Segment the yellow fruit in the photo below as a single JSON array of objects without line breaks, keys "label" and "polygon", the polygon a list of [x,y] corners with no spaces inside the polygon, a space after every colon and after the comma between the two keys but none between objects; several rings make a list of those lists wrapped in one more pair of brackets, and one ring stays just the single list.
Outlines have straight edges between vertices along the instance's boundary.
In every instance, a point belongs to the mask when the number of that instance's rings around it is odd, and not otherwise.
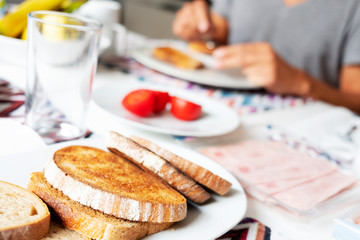
[{"label": "yellow fruit", "polygon": [[[57,41],[67,39],[75,39],[79,36],[77,31],[67,27],[60,25],[47,24],[45,23],[42,27],[42,34],[49,40]],[[72,25],[84,25],[83,22],[78,21],[74,18],[70,18],[60,15],[45,15],[41,18],[45,21],[51,23],[63,24]]]},{"label": "yellow fruit", "polygon": [[3,17],[0,21],[0,34],[10,37],[16,37],[20,35],[26,26],[27,22],[27,16],[29,12],[40,10],[57,10],[64,0],[27,0],[20,4],[15,10],[15,11],[8,14]]},{"label": "yellow fruit", "polygon": [[28,39],[27,38],[27,27],[25,27],[21,35],[21,39],[24,40]]}]

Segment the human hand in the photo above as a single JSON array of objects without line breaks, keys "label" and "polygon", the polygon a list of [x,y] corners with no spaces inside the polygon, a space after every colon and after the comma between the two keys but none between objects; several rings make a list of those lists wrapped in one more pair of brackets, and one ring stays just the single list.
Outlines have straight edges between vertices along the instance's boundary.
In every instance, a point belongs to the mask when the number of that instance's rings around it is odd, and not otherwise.
[{"label": "human hand", "polygon": [[282,94],[290,94],[303,95],[307,90],[308,84],[304,80],[302,71],[295,68],[283,60],[273,49],[268,43],[249,43],[245,44],[240,44],[229,46],[221,47],[214,51],[213,55],[216,60],[215,68],[221,69],[232,68],[240,68],[247,79],[257,85],[263,87],[272,92]]},{"label": "human hand", "polygon": [[212,21],[209,7],[207,3],[203,0],[194,0],[193,2],[189,2],[184,4],[183,8],[177,13],[175,19],[173,23],[173,30],[174,34],[183,39],[187,41],[202,40],[211,40],[215,33],[214,26]]}]

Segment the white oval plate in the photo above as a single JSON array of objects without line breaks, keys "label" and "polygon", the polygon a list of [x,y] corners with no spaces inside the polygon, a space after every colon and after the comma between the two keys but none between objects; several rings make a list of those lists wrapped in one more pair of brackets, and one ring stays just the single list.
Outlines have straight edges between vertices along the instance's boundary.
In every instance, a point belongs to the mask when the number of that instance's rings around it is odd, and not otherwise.
[{"label": "white oval plate", "polygon": [[[168,229],[145,238],[143,239],[152,240],[175,240],[194,239],[211,240],[216,238],[225,233],[233,227],[244,217],[247,206],[247,199],[242,187],[235,177],[217,163],[196,152],[190,150],[183,147],[176,146],[172,144],[161,144],[165,147],[176,154],[188,159],[199,165],[203,166],[232,183],[232,187],[228,194],[222,197],[212,193],[212,199],[205,204],[201,205],[197,205],[189,204],[187,216],[185,219],[175,224]],[[92,140],[91,138],[61,143],[47,146],[37,150],[24,153],[18,153],[2,157],[0,164],[0,176],[2,181],[6,181],[26,188],[28,179],[31,173],[37,171],[42,171],[43,167],[48,160],[52,158],[53,153],[60,148],[70,145],[83,145],[97,147],[105,145],[102,139]]]},{"label": "white oval plate", "polygon": [[[210,56],[189,50],[186,43],[177,41],[164,41],[157,44],[149,44],[149,46],[138,48],[132,51],[132,55],[137,61],[150,68],[158,71],[162,73],[196,83],[212,86],[219,87],[237,89],[253,89],[260,88],[247,80],[241,73],[241,69],[218,70],[212,69],[214,59]],[[175,48],[200,61],[206,66],[206,68],[197,70],[188,70],[179,68],[155,58],[152,54],[154,47],[167,46]]]},{"label": "white oval plate", "polygon": [[[92,96],[92,100],[101,108],[117,118],[124,123],[136,127],[155,132],[174,135],[183,136],[204,137],[220,135],[233,131],[239,124],[239,118],[234,110],[222,103],[204,96],[198,95],[189,91],[163,87],[151,84],[140,83],[133,80],[126,82],[126,80],[102,86],[95,90]],[[162,114],[149,117],[139,117],[131,113],[124,108],[121,103],[126,94],[133,90],[141,88],[168,91],[170,95],[180,97],[201,105],[203,110],[203,114],[198,120],[192,121],[185,121],[179,120],[172,115],[168,108]]]}]

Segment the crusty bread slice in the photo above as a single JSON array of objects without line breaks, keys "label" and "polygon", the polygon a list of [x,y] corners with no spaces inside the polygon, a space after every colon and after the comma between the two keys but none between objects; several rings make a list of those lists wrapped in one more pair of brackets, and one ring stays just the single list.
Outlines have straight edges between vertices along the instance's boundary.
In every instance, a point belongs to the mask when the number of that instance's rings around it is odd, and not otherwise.
[{"label": "crusty bread slice", "polygon": [[159,48],[155,48],[153,52],[153,56],[158,59],[164,61],[180,68],[191,70],[199,69],[204,67],[204,65],[199,61],[191,57],[176,49],[169,47],[157,47]]},{"label": "crusty bread slice", "polygon": [[151,171],[159,176],[163,179],[174,188],[191,200],[196,203],[202,203],[210,198],[210,194],[203,188],[193,180],[187,176],[167,161],[166,160],[130,139],[118,133],[114,132],[110,132],[108,139],[107,146],[109,150],[117,154],[122,156],[126,156],[132,161],[136,164],[143,168]]},{"label": "crusty bread slice", "polygon": [[55,152],[52,160],[47,163],[44,169],[45,177],[50,184],[61,191],[72,199],[92,208],[117,217],[134,221],[157,222],[174,222],[179,221],[185,218],[187,211],[186,199],[156,176],[142,170],[127,160],[115,154],[95,148],[83,146],[69,146]]},{"label": "crusty bread slice", "polygon": [[[105,239],[128,240],[139,239],[151,234],[161,231],[171,226],[173,223],[159,223],[137,222],[129,221],[111,216],[98,211],[72,200],[60,191],[52,187],[46,180],[43,173],[38,172],[36,173],[32,173],[28,185],[28,189],[35,193],[47,203],[61,219],[63,225],[70,229],[74,230],[92,239]],[[69,234],[74,235],[76,234],[66,231],[62,234]]]},{"label": "crusty bread slice", "polygon": [[36,240],[40,239],[48,233],[50,218],[50,213],[45,203],[43,203],[41,199],[34,194],[18,186],[6,182],[0,181],[0,240],[27,240],[29,239]]},{"label": "crusty bread slice", "polygon": [[171,152],[148,140],[137,136],[130,136],[130,138],[139,144],[147,148],[151,151],[168,161],[183,172],[196,181],[217,193],[221,195],[225,195],[230,189],[232,184],[226,180],[206,169]]},{"label": "crusty bread slice", "polygon": [[47,235],[43,238],[40,240],[90,240],[92,239],[75,231],[71,230],[68,228],[67,228],[58,222],[57,222],[52,219],[51,219],[49,231]]}]

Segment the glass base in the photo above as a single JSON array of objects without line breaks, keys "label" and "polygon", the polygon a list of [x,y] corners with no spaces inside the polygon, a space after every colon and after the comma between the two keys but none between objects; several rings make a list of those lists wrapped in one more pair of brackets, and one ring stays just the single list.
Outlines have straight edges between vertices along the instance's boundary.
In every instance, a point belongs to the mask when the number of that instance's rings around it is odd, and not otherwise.
[{"label": "glass base", "polygon": [[63,122],[42,122],[40,126],[39,124],[34,130],[42,137],[46,144],[50,144],[58,142],[65,141],[73,140],[81,138],[85,135],[85,131],[69,123]]}]

